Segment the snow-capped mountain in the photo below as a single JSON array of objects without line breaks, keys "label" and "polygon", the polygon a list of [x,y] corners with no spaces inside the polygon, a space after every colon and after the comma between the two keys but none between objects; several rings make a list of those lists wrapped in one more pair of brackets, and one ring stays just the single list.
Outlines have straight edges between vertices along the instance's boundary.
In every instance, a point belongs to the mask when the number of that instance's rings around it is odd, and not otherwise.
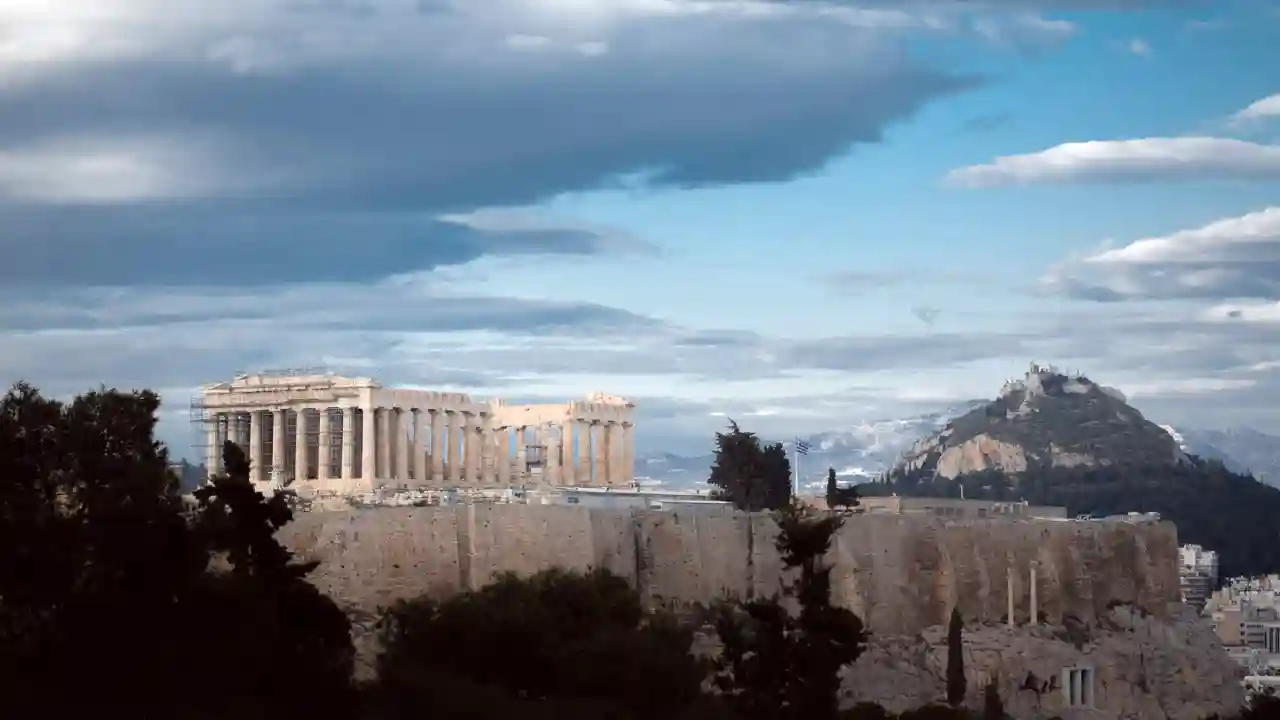
[{"label": "snow-capped mountain", "polygon": [[1211,430],[1179,429],[1168,426],[1161,426],[1170,434],[1184,451],[1208,459],[1217,459],[1234,472],[1248,472],[1258,479],[1274,486],[1280,487],[1280,438],[1246,428],[1232,428],[1225,430]]},{"label": "snow-capped mountain", "polygon": [[[802,486],[811,489],[824,488],[828,468],[834,468],[843,482],[862,482],[873,478],[893,465],[902,453],[922,437],[938,431],[953,417],[964,414],[986,402],[977,399],[962,405],[908,418],[878,420],[859,423],[846,430],[828,431],[802,438],[810,447],[808,455],[798,457]],[[643,483],[686,489],[704,489],[714,455],[683,456],[664,453],[636,458],[636,476]],[[788,441],[783,444],[794,463],[794,442]]]},{"label": "snow-capped mountain", "polygon": [[[804,487],[818,491],[824,486],[827,469],[834,468],[843,482],[864,482],[889,469],[919,440],[943,430],[949,422],[987,404],[986,400],[974,400],[962,405],[912,417],[863,422],[844,430],[822,432],[802,439],[811,446],[809,455],[800,457],[800,469]],[[1160,425],[1184,451],[1204,458],[1220,460],[1235,472],[1250,472],[1260,480],[1280,487],[1280,438],[1245,428],[1222,431],[1189,429]],[[636,479],[644,486],[688,490],[707,490],[706,482],[713,459],[710,453],[692,456],[663,453],[636,458]],[[793,442],[784,442],[788,455],[795,460]]]}]

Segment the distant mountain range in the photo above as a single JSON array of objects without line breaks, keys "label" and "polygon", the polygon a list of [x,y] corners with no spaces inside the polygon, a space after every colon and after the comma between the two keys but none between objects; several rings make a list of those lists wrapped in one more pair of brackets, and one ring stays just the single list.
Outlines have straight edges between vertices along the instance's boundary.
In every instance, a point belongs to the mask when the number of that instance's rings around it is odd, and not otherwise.
[{"label": "distant mountain range", "polygon": [[1268,484],[1280,487],[1280,438],[1246,428],[1230,428],[1226,430],[1199,430],[1161,426],[1172,435],[1185,452],[1209,459],[1219,460],[1234,472],[1250,474]]},{"label": "distant mountain range", "polygon": [[[838,477],[847,482],[864,482],[888,470],[910,453],[919,441],[944,431],[950,422],[987,408],[993,401],[973,400],[966,403],[923,415],[858,423],[849,429],[828,431],[801,438],[811,446],[809,455],[800,457],[802,485],[811,490],[822,489],[828,468],[836,468]],[[1163,433],[1182,452],[1220,461],[1234,472],[1251,472],[1257,479],[1280,487],[1280,438],[1250,429],[1204,430],[1152,425],[1124,403],[1123,395],[1109,388],[1096,387],[1098,405],[1126,413],[1150,445],[1163,443]],[[713,458],[711,454],[691,456],[661,453],[636,458],[636,476],[644,484],[683,489],[706,489],[706,481]],[[790,456],[794,457],[792,443],[784,443]]]}]

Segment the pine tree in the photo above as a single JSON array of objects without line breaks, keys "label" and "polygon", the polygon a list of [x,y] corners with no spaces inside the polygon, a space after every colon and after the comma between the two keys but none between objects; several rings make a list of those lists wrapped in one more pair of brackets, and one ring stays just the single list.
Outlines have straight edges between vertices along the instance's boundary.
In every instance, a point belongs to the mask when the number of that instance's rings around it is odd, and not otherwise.
[{"label": "pine tree", "polygon": [[953,608],[948,631],[948,658],[946,679],[947,695],[947,702],[954,707],[959,707],[963,705],[966,692],[966,681],[964,667],[962,639],[962,632],[963,622],[958,608]]},{"label": "pine tree", "polygon": [[852,611],[830,604],[831,568],[824,561],[833,537],[844,521],[839,515],[820,515],[794,501],[774,514],[780,532],[776,544],[785,567],[799,569],[799,578],[784,591],[799,604],[799,616],[792,616],[776,598],[746,602],[740,606],[722,605],[715,626],[725,648],[717,664],[720,673],[716,684],[730,699],[738,717],[747,720],[834,720],[838,715],[840,668],[857,661],[868,639],[861,620]]},{"label": "pine tree", "polygon": [[826,487],[826,501],[828,509],[834,509],[838,501],[838,497],[837,493],[838,489],[836,473],[834,468],[829,468]]},{"label": "pine tree", "polygon": [[727,432],[716,434],[715,458],[708,483],[714,486],[713,497],[732,502],[735,508],[746,511],[774,510],[783,507],[789,502],[791,494],[791,466],[781,443],[764,446],[755,434],[741,430],[732,419]]}]

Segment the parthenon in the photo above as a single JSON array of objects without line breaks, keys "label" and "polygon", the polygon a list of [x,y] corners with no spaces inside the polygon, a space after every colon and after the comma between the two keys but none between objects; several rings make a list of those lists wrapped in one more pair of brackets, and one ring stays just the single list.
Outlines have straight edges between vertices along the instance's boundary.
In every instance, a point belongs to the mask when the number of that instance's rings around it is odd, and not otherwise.
[{"label": "parthenon", "polygon": [[539,481],[552,486],[624,486],[633,482],[633,403],[600,392],[565,404],[509,405],[500,399],[475,401],[468,394],[387,387],[370,377],[349,378],[328,374],[263,373],[238,375],[231,381],[204,386],[192,409],[206,443],[206,466],[211,474],[222,472],[221,448],[227,439],[243,447],[250,461],[252,482],[263,488],[286,486],[338,494],[352,494],[386,487],[437,489],[511,487]]}]

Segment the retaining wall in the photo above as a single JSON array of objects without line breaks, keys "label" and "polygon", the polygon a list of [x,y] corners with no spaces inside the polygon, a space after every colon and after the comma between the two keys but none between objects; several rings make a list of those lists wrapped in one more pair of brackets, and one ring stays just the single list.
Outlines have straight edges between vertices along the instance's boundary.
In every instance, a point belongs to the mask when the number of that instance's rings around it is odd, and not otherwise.
[{"label": "retaining wall", "polygon": [[[785,573],[773,543],[778,533],[771,517],[723,511],[635,511],[558,506],[479,504],[422,508],[374,508],[301,514],[280,532],[281,540],[303,557],[321,562],[311,580],[345,606],[371,613],[397,599],[428,593],[440,597],[485,584],[494,573],[508,570],[527,574],[552,565],[581,570],[601,566],[629,579],[649,605],[773,595],[780,588]],[[1029,567],[1038,562],[1038,602],[1042,618],[1059,623],[1066,614],[1090,622],[1116,603],[1133,603],[1160,617],[1179,599],[1176,531],[1170,523],[1066,522],[991,520],[958,523],[907,515],[861,515],[848,518],[833,545],[833,600],[854,610],[878,634],[909,634],[944,622],[955,604],[967,619],[998,623],[1007,613],[1007,569],[1014,568],[1015,619],[1023,623],[1029,615]]]}]

